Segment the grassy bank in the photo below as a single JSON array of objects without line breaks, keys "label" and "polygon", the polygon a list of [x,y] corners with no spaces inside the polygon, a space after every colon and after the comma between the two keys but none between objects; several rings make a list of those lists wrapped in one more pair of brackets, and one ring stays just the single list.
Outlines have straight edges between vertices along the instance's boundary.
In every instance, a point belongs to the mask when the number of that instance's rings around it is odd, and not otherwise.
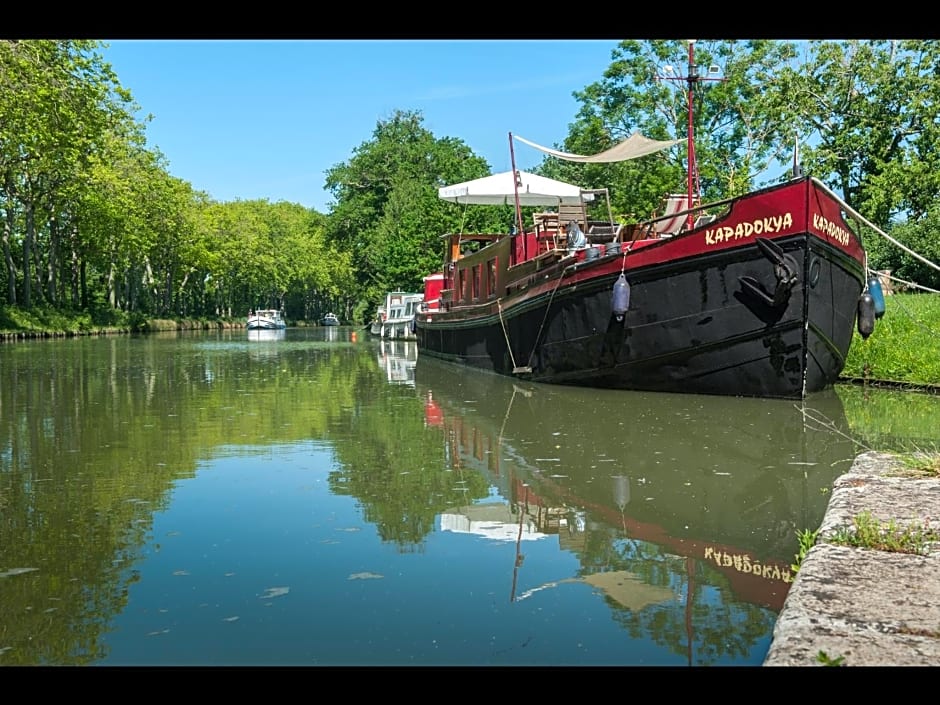
[{"label": "grassy bank", "polygon": [[38,307],[27,310],[9,306],[0,306],[0,341],[9,340],[54,337],[70,337],[84,335],[104,335],[128,333],[142,333],[175,330],[192,330],[243,327],[244,319],[217,318],[213,319],[149,319],[140,315],[111,310],[77,313],[58,311],[50,308]]},{"label": "grassy bank", "polygon": [[885,381],[901,386],[907,385],[924,386],[940,392],[940,294],[920,293],[901,293],[885,297],[886,310],[884,316],[877,320],[874,331],[866,341],[856,332],[842,376],[855,381]]}]

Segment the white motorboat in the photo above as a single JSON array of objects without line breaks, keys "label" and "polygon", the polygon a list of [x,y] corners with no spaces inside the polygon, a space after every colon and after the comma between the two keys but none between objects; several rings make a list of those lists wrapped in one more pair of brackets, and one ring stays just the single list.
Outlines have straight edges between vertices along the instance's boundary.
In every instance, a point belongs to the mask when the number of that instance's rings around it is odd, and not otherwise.
[{"label": "white motorboat", "polygon": [[253,312],[250,312],[247,320],[247,330],[274,330],[285,329],[287,326],[281,311],[276,309],[259,309]]}]

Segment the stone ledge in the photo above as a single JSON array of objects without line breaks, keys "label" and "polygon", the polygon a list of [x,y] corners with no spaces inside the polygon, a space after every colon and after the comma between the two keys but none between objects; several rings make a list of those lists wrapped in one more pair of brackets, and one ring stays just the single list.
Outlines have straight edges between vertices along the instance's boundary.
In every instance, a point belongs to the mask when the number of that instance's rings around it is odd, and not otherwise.
[{"label": "stone ledge", "polygon": [[867,452],[857,458],[849,472],[836,480],[816,545],[807,552],[776,623],[765,666],[822,665],[816,658],[822,651],[831,659],[842,657],[846,666],[897,665],[940,665],[940,545],[933,543],[927,555],[903,554],[837,545],[826,542],[839,530],[853,528],[853,518],[866,511],[881,522],[893,521],[901,528],[914,524],[940,529],[940,480],[896,476],[903,466],[893,455]]}]

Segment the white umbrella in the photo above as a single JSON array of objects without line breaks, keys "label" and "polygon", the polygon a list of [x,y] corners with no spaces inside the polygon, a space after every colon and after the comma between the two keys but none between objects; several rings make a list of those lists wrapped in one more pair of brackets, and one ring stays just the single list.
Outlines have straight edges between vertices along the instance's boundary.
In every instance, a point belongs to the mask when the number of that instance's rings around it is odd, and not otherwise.
[{"label": "white umbrella", "polygon": [[[439,188],[439,197],[444,200],[456,203],[490,205],[515,204],[516,189],[513,172],[507,171],[478,179]],[[516,171],[519,181],[518,192],[520,206],[552,206],[577,204],[593,200],[594,196],[590,193],[583,193],[579,186],[551,179],[523,171]]]}]

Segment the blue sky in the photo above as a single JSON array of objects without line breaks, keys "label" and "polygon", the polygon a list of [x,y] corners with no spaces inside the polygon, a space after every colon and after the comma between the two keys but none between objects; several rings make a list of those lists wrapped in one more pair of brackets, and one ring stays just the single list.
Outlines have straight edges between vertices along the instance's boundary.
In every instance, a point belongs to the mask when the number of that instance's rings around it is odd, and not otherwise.
[{"label": "blue sky", "polygon": [[[509,132],[548,147],[562,143],[580,107],[571,94],[602,78],[618,40],[132,40],[108,40],[102,55],[141,108],[141,115],[153,115],[146,129],[149,147],[165,154],[169,172],[219,201],[263,199],[294,202],[325,213],[330,209],[330,194],[323,189],[327,169],[350,159],[358,146],[371,140],[378,121],[389,118],[396,110],[421,111],[425,126],[437,137],[460,138],[496,172],[510,170]],[[517,168],[530,169],[541,163],[542,154],[517,141],[514,148]]]}]

